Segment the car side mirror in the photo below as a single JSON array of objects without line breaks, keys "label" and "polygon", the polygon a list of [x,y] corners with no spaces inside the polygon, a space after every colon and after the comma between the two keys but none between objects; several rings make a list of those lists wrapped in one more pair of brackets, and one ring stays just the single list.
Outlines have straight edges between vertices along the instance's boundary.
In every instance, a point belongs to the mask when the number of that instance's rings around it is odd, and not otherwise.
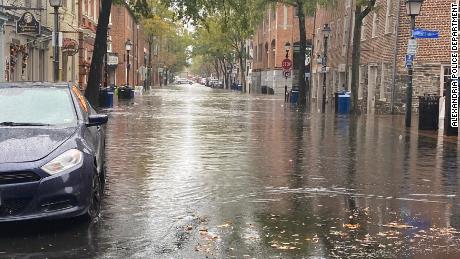
[{"label": "car side mirror", "polygon": [[88,118],[88,123],[85,125],[88,127],[96,126],[100,126],[106,124],[108,121],[108,115],[104,114],[99,114],[95,115],[90,115]]}]

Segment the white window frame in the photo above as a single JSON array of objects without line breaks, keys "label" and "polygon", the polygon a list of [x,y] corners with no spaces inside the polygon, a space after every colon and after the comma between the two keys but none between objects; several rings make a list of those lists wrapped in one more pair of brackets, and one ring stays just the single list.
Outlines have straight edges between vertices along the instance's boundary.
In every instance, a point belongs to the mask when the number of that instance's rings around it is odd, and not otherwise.
[{"label": "white window frame", "polygon": [[379,15],[378,12],[374,12],[372,26],[372,38],[377,38],[378,36],[378,19]]},{"label": "white window frame", "polygon": [[393,32],[394,31],[394,27],[393,29],[391,28],[393,23],[392,8],[392,0],[387,0],[386,12],[385,21],[385,34],[389,34]]}]

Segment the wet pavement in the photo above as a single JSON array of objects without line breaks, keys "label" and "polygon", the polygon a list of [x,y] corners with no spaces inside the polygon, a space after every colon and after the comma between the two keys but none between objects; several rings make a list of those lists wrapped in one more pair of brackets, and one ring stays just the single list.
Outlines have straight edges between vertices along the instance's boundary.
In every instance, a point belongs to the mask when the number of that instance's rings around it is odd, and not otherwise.
[{"label": "wet pavement", "polygon": [[157,89],[130,102],[120,103],[110,112],[107,141],[107,160],[108,182],[101,220],[91,225],[79,219],[53,222],[36,222],[0,225],[0,258],[293,258],[460,258],[460,249],[459,145],[456,139],[447,139],[430,132],[405,131],[401,116],[379,116],[351,118],[313,112],[303,113],[284,105],[282,97],[245,95],[233,92],[215,90],[194,85]]}]

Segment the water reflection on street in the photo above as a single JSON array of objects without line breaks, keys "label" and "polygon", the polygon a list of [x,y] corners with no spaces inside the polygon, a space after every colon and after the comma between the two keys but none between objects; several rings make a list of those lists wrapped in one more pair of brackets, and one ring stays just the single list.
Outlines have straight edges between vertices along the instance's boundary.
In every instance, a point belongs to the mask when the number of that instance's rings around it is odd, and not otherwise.
[{"label": "water reflection on street", "polygon": [[109,176],[102,217],[96,224],[88,224],[77,219],[55,222],[0,225],[0,257],[75,258],[244,258],[460,258],[460,210],[458,168],[458,140],[445,138],[429,132],[405,131],[401,116],[348,117],[297,111],[284,103],[282,98],[271,96],[253,96],[195,86],[181,86],[155,90],[130,102],[120,103],[110,111],[107,145],[107,170]]}]

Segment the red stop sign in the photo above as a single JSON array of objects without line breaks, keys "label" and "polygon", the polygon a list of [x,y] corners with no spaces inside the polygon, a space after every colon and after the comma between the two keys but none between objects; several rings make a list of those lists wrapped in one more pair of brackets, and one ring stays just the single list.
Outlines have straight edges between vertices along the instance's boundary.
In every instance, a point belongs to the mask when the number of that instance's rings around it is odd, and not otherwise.
[{"label": "red stop sign", "polygon": [[291,69],[292,65],[292,61],[289,59],[287,58],[283,60],[282,63],[282,67],[284,70],[288,70]]}]

